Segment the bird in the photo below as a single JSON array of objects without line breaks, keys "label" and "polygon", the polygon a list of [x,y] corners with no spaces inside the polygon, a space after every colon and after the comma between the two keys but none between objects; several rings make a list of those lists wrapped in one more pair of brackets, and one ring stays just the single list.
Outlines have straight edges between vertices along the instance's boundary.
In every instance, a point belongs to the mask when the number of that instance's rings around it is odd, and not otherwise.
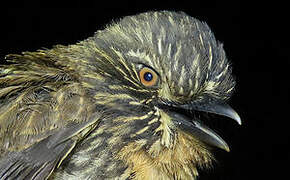
[{"label": "bird", "polygon": [[[178,180],[197,179],[199,169],[212,168],[214,160],[213,148],[219,148],[229,152],[229,146],[215,131],[206,126],[204,115],[216,115],[225,117],[241,124],[241,117],[227,104],[233,93],[236,82],[232,72],[232,66],[226,55],[222,43],[216,40],[213,33],[207,24],[183,12],[167,11],[145,11],[136,15],[126,16],[112,22],[86,39],[70,45],[56,45],[49,49],[44,48],[30,52],[5,55],[6,64],[0,66],[0,179],[31,179],[35,180],[44,179],[124,179],[139,180],[154,179],[159,180],[174,179]],[[208,116],[208,121],[215,121],[215,116]]]}]

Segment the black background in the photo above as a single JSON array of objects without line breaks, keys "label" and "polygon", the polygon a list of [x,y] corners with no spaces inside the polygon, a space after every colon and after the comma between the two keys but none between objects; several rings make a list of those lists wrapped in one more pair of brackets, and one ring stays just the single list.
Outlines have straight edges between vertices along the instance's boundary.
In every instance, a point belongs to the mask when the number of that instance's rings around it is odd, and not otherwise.
[{"label": "black background", "polygon": [[121,1],[117,3],[112,1],[99,5],[97,1],[93,4],[77,3],[71,4],[72,0],[69,4],[78,7],[89,5],[90,8],[10,8],[5,8],[1,13],[0,56],[1,64],[4,64],[4,55],[11,53],[20,53],[24,51],[34,51],[40,48],[50,48],[56,44],[72,44],[91,36],[97,29],[101,29],[113,19],[117,19],[127,15],[131,15],[150,10],[168,10],[183,11],[190,15],[208,23],[218,40],[223,42],[228,57],[233,65],[233,71],[237,81],[236,91],[230,103],[241,116],[244,125],[240,126],[231,121],[224,121],[220,132],[231,148],[231,153],[216,151],[218,161],[213,169],[201,172],[201,179],[216,179],[225,180],[265,178],[266,179],[279,179],[284,177],[289,168],[288,162],[290,154],[288,148],[290,144],[288,121],[290,120],[288,111],[289,107],[289,57],[289,25],[287,5],[276,2],[249,3],[236,1],[227,2],[215,1],[196,1],[189,3],[185,1],[169,2],[139,2]]}]

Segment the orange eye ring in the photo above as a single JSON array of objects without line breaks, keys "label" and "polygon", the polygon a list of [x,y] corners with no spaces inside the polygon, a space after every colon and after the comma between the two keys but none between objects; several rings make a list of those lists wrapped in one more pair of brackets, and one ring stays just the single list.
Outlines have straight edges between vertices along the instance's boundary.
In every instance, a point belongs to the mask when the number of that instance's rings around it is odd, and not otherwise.
[{"label": "orange eye ring", "polygon": [[153,86],[157,84],[158,76],[153,70],[147,67],[143,67],[139,72],[139,77],[141,82],[144,86],[149,87]]}]

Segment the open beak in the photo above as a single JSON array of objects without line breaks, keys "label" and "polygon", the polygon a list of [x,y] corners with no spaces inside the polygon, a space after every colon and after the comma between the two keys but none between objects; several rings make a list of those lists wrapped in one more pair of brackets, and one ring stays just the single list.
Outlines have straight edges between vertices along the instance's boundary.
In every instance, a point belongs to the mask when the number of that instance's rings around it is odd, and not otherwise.
[{"label": "open beak", "polygon": [[[229,152],[230,151],[229,147],[225,141],[217,134],[212,130],[194,119],[191,118],[182,113],[177,112],[179,111],[174,112],[174,110],[170,112],[171,116],[175,125],[182,130],[187,132],[198,138],[201,141],[211,146],[217,147]],[[241,120],[239,116],[236,111],[233,110],[230,106],[225,103],[217,102],[213,102],[209,103],[192,103],[180,105],[172,105],[173,108],[181,109],[183,110],[192,112],[193,111],[198,111],[216,114],[231,118],[235,121],[240,125],[241,125]]]}]

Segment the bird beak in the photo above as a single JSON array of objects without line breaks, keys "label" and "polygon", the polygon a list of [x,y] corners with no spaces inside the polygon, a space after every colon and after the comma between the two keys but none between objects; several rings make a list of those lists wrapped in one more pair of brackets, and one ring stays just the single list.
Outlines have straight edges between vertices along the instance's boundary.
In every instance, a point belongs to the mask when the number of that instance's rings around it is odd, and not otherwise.
[{"label": "bird beak", "polygon": [[[173,121],[178,128],[191,134],[195,137],[196,137],[201,141],[211,146],[217,147],[229,152],[230,151],[229,147],[225,141],[217,134],[212,130],[199,122],[198,122],[193,119],[193,120],[186,116],[180,113],[174,113],[170,115],[172,116],[174,120]],[[173,108],[180,108],[185,110],[194,111],[192,110],[211,113],[220,115],[231,118],[235,121],[240,125],[241,125],[241,120],[239,116],[236,111],[235,111],[228,105],[224,103],[219,103],[216,102],[212,103],[194,103],[179,105],[177,105]]]},{"label": "bird beak", "polygon": [[181,105],[178,107],[185,109],[211,113],[227,117],[232,119],[238,123],[239,125],[243,124],[241,123],[241,119],[240,117],[235,110],[231,108],[228,104],[221,102],[216,102],[212,103],[194,103]]}]

